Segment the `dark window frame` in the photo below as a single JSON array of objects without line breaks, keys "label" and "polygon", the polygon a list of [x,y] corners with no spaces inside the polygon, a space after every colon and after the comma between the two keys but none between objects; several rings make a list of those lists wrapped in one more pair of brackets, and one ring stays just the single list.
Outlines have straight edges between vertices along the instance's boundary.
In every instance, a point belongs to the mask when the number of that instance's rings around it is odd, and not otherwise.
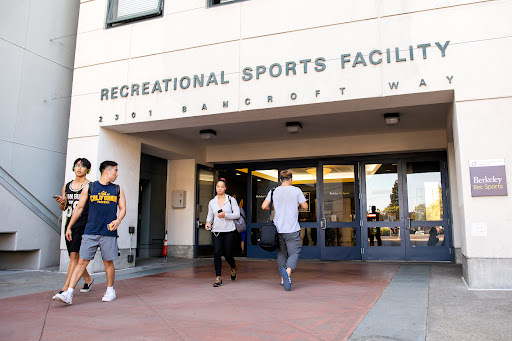
[{"label": "dark window frame", "polygon": [[234,3],[243,2],[248,0],[233,0],[228,2],[222,3],[214,3],[221,0],[207,0],[207,6],[208,8],[220,6],[227,5]]},{"label": "dark window frame", "polygon": [[108,28],[115,27],[119,25],[132,22],[146,19],[150,18],[163,16],[164,0],[159,0],[159,5],[157,10],[153,11],[148,11],[128,16],[118,19],[113,19],[114,7],[115,3],[119,0],[108,0],[107,8],[106,21],[106,27]]}]

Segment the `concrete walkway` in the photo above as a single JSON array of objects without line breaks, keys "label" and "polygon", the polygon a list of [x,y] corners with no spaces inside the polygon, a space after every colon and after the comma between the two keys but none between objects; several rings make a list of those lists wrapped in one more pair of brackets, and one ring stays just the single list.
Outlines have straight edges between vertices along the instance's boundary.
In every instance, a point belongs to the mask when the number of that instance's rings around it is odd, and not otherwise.
[{"label": "concrete walkway", "polygon": [[56,340],[74,338],[93,338],[97,340],[127,339],[176,340],[215,340],[226,339],[253,340],[511,340],[512,331],[512,291],[468,291],[461,279],[461,266],[448,264],[400,264],[303,261],[293,277],[292,292],[285,292],[279,284],[274,260],[239,260],[239,279],[231,281],[226,270],[222,288],[212,288],[214,275],[212,260],[183,260],[169,259],[147,261],[136,268],[116,272],[116,287],[118,298],[109,304],[100,301],[105,289],[104,274],[95,274],[95,284],[90,293],[77,293],[70,307],[50,299],[59,288],[65,275],[52,272],[0,272],[0,296],[5,298],[0,300],[0,340]]}]

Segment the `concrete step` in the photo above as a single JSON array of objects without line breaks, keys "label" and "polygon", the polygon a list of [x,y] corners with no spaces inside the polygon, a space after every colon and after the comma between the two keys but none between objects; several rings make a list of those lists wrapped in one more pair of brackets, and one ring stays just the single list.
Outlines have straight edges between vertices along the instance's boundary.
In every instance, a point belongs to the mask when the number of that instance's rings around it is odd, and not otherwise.
[{"label": "concrete step", "polygon": [[0,251],[15,251],[16,249],[16,238],[17,232],[15,231],[4,231],[0,232]]},{"label": "concrete step", "polygon": [[40,249],[34,249],[32,250],[4,251],[0,251],[0,270],[13,269],[38,269],[39,265]]}]

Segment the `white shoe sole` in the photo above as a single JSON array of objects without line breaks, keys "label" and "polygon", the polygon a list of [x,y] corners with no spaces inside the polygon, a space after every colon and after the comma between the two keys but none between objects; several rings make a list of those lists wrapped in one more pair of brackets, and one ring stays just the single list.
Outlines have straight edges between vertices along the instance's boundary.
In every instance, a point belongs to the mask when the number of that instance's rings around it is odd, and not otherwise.
[{"label": "white shoe sole", "polygon": [[70,305],[73,303],[71,302],[67,302],[62,299],[58,296],[57,297],[56,295],[55,300],[61,302],[65,304]]},{"label": "white shoe sole", "polygon": [[110,302],[116,299],[116,297],[110,299],[102,298],[102,302]]}]

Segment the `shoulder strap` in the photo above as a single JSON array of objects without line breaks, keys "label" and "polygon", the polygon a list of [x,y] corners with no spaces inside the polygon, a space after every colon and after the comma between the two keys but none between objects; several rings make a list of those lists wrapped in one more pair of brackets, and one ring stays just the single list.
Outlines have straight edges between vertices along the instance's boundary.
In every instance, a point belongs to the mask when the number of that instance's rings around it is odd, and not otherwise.
[{"label": "shoulder strap", "polygon": [[271,220],[273,204],[273,196],[274,190],[277,188],[272,188],[271,190],[270,203],[269,209],[270,207],[269,214],[269,220]]},{"label": "shoulder strap", "polygon": [[90,182],[89,184],[88,193],[89,197],[91,195],[93,190],[93,186],[95,182]]},{"label": "shoulder strap", "polygon": [[120,186],[118,184],[114,184],[116,189],[116,195],[119,199],[120,191]]}]

